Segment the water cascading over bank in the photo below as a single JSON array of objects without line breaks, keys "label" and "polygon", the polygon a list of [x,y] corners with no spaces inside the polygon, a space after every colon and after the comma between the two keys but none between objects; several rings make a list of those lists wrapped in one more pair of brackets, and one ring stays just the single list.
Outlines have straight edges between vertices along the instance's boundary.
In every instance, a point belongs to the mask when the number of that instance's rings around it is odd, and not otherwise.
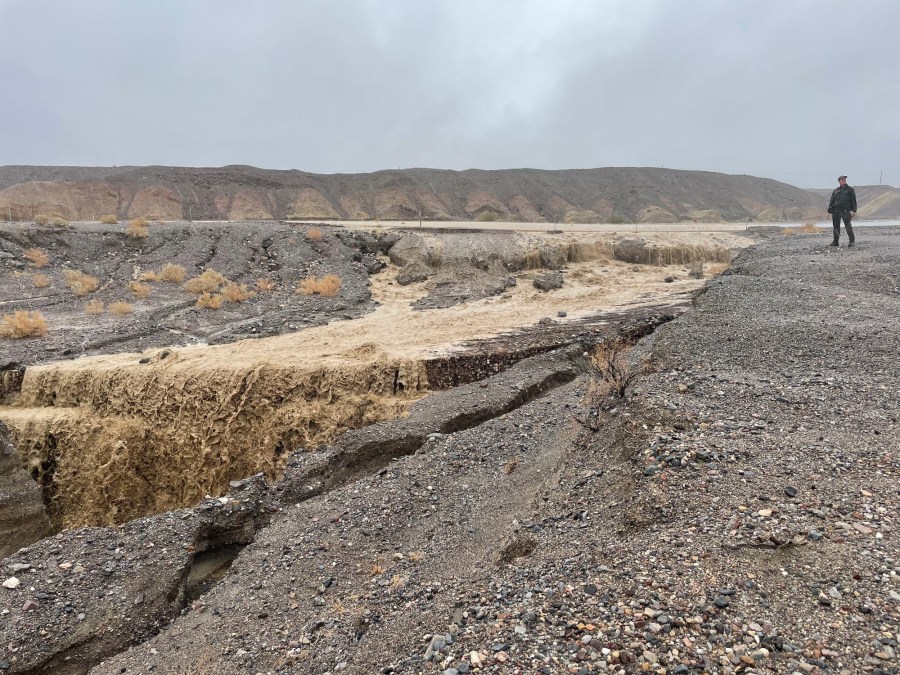
[{"label": "water cascading over bank", "polygon": [[278,475],[289,453],[298,448],[312,448],[333,439],[339,432],[397,416],[427,391],[427,377],[422,362],[391,359],[376,350],[341,364],[272,363],[201,359],[202,368],[190,350],[159,350],[150,358],[132,354],[50,364],[29,369],[12,406],[0,409],[0,417],[8,424],[17,447],[33,478],[41,484],[50,516],[58,526],[109,525],[195,503],[205,495],[226,492],[229,481],[264,471],[270,478]]}]

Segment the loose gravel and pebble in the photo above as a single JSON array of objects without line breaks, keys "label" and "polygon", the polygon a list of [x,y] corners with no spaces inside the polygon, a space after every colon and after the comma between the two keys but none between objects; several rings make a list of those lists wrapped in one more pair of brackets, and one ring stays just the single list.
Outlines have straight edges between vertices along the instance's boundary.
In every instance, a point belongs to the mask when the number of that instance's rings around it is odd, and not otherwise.
[{"label": "loose gravel and pebble", "polygon": [[[643,371],[622,397],[602,396],[603,384],[586,375],[476,426],[449,434],[435,429],[416,452],[378,465],[372,473],[295,504],[284,504],[239,556],[219,584],[184,608],[181,616],[155,636],[94,668],[93,673],[575,673],[865,673],[900,674],[900,550],[897,543],[900,465],[898,331],[900,234],[885,232],[860,236],[855,250],[828,250],[818,237],[777,238],[744,252],[725,276],[710,282],[687,313],[643,340],[628,356],[632,368]],[[8,570],[7,605],[15,595],[17,622],[27,613],[29,569]],[[36,626],[21,622],[20,640],[38,639]]]}]

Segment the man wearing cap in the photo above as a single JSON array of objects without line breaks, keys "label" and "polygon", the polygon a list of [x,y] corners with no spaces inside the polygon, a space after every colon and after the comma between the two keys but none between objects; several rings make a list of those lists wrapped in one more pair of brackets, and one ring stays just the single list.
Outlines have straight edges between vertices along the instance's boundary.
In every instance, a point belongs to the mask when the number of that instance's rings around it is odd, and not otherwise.
[{"label": "man wearing cap", "polygon": [[833,227],[833,241],[830,246],[838,247],[839,241],[841,220],[843,220],[849,241],[848,247],[855,247],[855,240],[851,222],[852,217],[856,215],[857,203],[855,190],[847,184],[847,176],[843,175],[838,178],[839,186],[832,193],[827,212],[832,215]]}]

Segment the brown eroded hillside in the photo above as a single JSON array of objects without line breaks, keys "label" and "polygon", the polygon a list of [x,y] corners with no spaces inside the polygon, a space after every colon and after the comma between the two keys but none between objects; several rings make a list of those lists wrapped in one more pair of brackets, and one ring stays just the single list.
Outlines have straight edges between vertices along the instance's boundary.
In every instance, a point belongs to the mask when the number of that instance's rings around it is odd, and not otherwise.
[{"label": "brown eroded hillside", "polygon": [[[770,179],[708,172],[650,168],[604,168],[549,171],[532,169],[455,171],[432,169],[388,170],[365,174],[321,174],[231,166],[218,168],[146,167],[46,167],[0,166],[0,213],[15,220],[32,220],[38,213],[73,220],[94,220],[107,213],[123,218],[144,217],[168,220],[353,219],[505,220],[531,222],[697,222],[799,220],[822,215],[823,196]],[[900,213],[900,205],[896,200],[886,206]]]},{"label": "brown eroded hillside", "polygon": [[[871,186],[855,186],[858,202],[859,210],[858,214],[860,218],[869,219],[890,219],[900,217],[900,189],[885,185],[873,185]],[[827,204],[832,190],[827,188],[819,190],[810,190],[823,204]]]}]

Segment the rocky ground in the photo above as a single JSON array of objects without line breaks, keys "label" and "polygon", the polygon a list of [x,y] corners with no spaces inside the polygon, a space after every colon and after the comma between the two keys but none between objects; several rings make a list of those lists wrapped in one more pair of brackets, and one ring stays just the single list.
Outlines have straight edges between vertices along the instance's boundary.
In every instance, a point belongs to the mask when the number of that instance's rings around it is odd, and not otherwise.
[{"label": "rocky ground", "polygon": [[[387,266],[393,266],[397,285],[421,289],[413,306],[418,309],[445,308],[503,294],[523,279],[523,272],[558,271],[576,261],[603,259],[640,263],[632,278],[584,284],[606,291],[619,285],[626,292],[648,291],[662,296],[659,287],[637,288],[653,278],[657,283],[676,270],[658,268],[647,252],[701,248],[699,259],[720,264],[719,254],[748,244],[747,237],[722,234],[645,235],[641,238],[627,235],[566,236],[524,235],[514,232],[431,232],[426,235],[411,230],[352,230],[320,224],[293,225],[269,222],[193,223],[150,223],[146,239],[127,236],[125,224],[80,223],[72,226],[0,225],[0,317],[19,310],[40,312],[48,324],[43,337],[0,341],[0,372],[11,367],[99,354],[142,351],[158,347],[229,343],[237,340],[285,334],[336,320],[352,319],[371,312],[379,304],[370,291],[372,280]],[[227,281],[243,285],[251,296],[237,301],[225,300],[219,308],[198,307],[198,295],[185,290],[183,282],[212,268]],[[296,292],[305,279],[321,279],[329,274],[340,278],[340,288],[334,296]],[[96,279],[96,290],[78,295],[65,275],[80,271]],[[146,276],[160,273],[166,264],[183,267],[184,279],[175,283]],[[114,315],[110,304],[119,301],[132,306],[129,313]],[[671,280],[689,282],[686,267]],[[45,258],[37,264],[27,257],[36,251]],[[100,313],[88,313],[90,303],[100,303]]]},{"label": "rocky ground", "polygon": [[[747,246],[749,239],[725,233],[648,235],[648,241],[623,236],[562,233],[361,231],[312,225],[151,223],[146,240],[134,241],[121,225],[10,229],[0,233],[3,262],[0,290],[5,308],[40,312],[48,323],[47,335],[17,340],[0,336],[0,413],[17,447],[23,491],[38,482],[53,528],[119,524],[146,515],[193,505],[206,494],[223,495],[231,481],[262,471],[273,481],[280,476],[290,451],[329,443],[343,431],[399,415],[424,393],[482,379],[526,357],[562,346],[596,339],[656,315],[684,311],[690,292],[702,286],[703,261],[709,274],[725,268],[733,247]],[[215,269],[236,285],[269,280],[274,286],[240,302],[225,302],[220,309],[199,308],[187,285],[156,278],[173,262],[189,277]],[[296,294],[295,287],[326,273],[342,278],[336,296]],[[93,275],[98,287],[80,298],[65,281],[76,269]],[[132,299],[134,312],[119,317],[108,311],[113,299]],[[0,544],[11,551],[34,540],[4,537]],[[129,298],[136,287],[151,291],[146,297]],[[94,303],[108,307],[100,314],[86,313]],[[423,277],[410,278],[409,269],[422,270]],[[11,525],[8,532],[31,532]]]},{"label": "rocky ground", "polygon": [[270,487],[258,478],[236,483],[230,496],[111,529],[83,529],[39,542],[3,561],[0,668],[19,673],[488,673],[899,673],[900,565],[898,558],[898,326],[900,234],[881,231],[860,233],[856,249],[829,250],[821,236],[776,237],[742,253],[727,275],[709,282],[688,312],[639,342],[627,358],[635,378],[620,397],[575,348],[528,359],[491,378],[434,395],[414,405],[409,417],[349,433],[319,453],[294,455],[284,479]]},{"label": "rocky ground", "polygon": [[[54,359],[183,344],[228,342],[243,338],[278,334],[339,318],[352,318],[373,309],[367,287],[370,268],[374,272],[379,246],[374,237],[366,238],[367,248],[350,238],[347,245],[327,227],[292,227],[274,223],[251,222],[222,224],[151,223],[147,239],[129,238],[124,225],[79,224],[71,227],[0,225],[0,310],[5,313],[20,309],[40,312],[48,319],[49,333],[41,340],[4,341],[1,362],[36,363]],[[180,265],[185,271],[185,281],[210,268],[257,294],[245,302],[226,302],[217,310],[196,307],[197,296],[184,290],[181,283],[142,280],[144,273],[159,272],[164,264]],[[332,273],[342,280],[340,292],[332,297],[296,294],[296,286],[309,276],[320,278]],[[98,289],[79,298],[68,286],[63,273],[77,270],[97,278]],[[134,312],[116,317],[108,311],[92,316],[84,311],[90,301],[130,303]],[[40,267],[22,256],[31,249],[43,251],[49,260]],[[139,298],[128,287],[134,281],[150,287],[150,296]],[[34,276],[45,276],[47,286],[37,287]],[[259,290],[257,282],[271,282],[271,290]],[[395,235],[383,248],[397,240]]]}]

